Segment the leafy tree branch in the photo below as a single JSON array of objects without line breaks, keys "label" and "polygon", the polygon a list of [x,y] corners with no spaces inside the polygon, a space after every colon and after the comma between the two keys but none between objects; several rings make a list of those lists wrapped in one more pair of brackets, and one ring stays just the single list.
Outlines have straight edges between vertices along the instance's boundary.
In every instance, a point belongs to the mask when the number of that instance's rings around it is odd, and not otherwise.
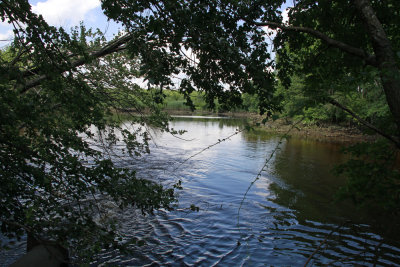
[{"label": "leafy tree branch", "polygon": [[294,26],[287,25],[275,22],[267,22],[269,21],[261,22],[247,21],[247,23],[258,26],[263,27],[269,27],[273,29],[279,29],[283,31],[290,31],[309,34],[315,37],[324,41],[328,45],[339,49],[352,55],[360,58],[368,64],[372,66],[377,66],[376,57],[373,55],[371,55],[359,48],[354,47],[343,42],[336,40],[321,32],[317,30],[310,28],[306,27]]},{"label": "leafy tree branch", "polygon": [[[126,35],[115,40],[109,43],[99,50],[92,52],[86,57],[82,57],[78,59],[71,62],[67,69],[59,69],[60,74],[64,72],[86,64],[92,60],[103,57],[109,54],[121,51],[126,49],[126,45],[132,38],[131,34],[126,34]],[[44,80],[49,77],[45,75],[40,75],[40,76],[28,81],[23,87],[20,93],[24,93],[33,87],[38,86]],[[32,71],[28,71],[25,73],[32,73]]]},{"label": "leafy tree branch", "polygon": [[358,115],[351,110],[334,99],[329,99],[329,103],[333,105],[338,107],[343,110],[349,114],[362,124],[367,127],[369,128],[383,137],[384,137],[390,141],[394,144],[399,148],[400,148],[400,142],[394,137],[390,135],[379,129],[375,126],[363,119]]}]

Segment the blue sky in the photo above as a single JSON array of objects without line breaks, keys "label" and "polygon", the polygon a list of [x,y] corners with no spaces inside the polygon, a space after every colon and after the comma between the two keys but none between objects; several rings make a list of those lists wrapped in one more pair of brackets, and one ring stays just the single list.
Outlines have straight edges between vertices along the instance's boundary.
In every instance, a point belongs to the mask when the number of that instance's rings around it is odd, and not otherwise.
[{"label": "blue sky", "polygon": [[[101,9],[101,4],[100,0],[31,0],[30,3],[34,12],[38,14],[42,14],[46,21],[51,25],[56,26],[60,26],[66,29],[79,25],[79,21],[84,21],[84,24],[89,28],[98,28],[103,32],[107,30],[106,36],[110,38],[117,32],[120,27],[115,22],[107,21],[107,17],[103,13]],[[0,22],[0,46],[6,45],[8,40],[12,38],[12,27],[5,22]]]}]

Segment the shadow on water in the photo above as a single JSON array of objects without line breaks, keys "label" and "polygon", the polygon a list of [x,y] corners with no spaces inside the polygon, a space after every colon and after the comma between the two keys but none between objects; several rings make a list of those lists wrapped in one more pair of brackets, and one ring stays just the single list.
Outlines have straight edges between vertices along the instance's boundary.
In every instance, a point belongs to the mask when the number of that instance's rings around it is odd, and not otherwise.
[{"label": "shadow on water", "polygon": [[351,220],[359,218],[357,216],[353,216],[355,207],[348,202],[340,204],[334,202],[334,196],[336,192],[345,182],[343,177],[337,177],[332,175],[331,171],[335,165],[344,160],[344,156],[339,153],[340,145],[329,143],[319,143],[317,142],[291,138],[286,141],[278,152],[275,161],[273,174],[284,182],[287,186],[282,188],[275,184],[271,185],[270,189],[275,192],[276,197],[275,202],[283,206],[289,207],[296,210],[298,215],[298,220],[311,220],[323,222],[332,222],[339,223],[343,217]]},{"label": "shadow on water", "polygon": [[[337,144],[309,141],[292,138],[283,141],[267,166],[260,179],[256,182],[243,202],[243,195],[281,139],[277,136],[258,132],[241,132],[228,140],[210,148],[192,158],[191,156],[244,127],[245,121],[226,118],[188,118],[178,117],[170,124],[175,130],[188,130],[180,139],[163,132],[154,131],[151,154],[140,158],[126,158],[121,165],[136,169],[139,177],[155,179],[164,184],[171,184],[182,179],[183,190],[179,192],[179,205],[175,211],[158,211],[155,215],[143,217],[138,210],[113,211],[121,222],[120,230],[127,239],[138,238],[147,241],[144,247],[132,247],[132,255],[122,255],[117,251],[103,250],[92,265],[166,266],[302,266],[323,241],[324,244],[313,257],[313,264],[335,266],[359,264],[385,266],[400,265],[400,245],[394,236],[387,236],[377,227],[375,217],[367,210],[359,210],[349,202],[335,203],[333,195],[345,179],[332,176],[330,171],[335,164],[344,160]],[[191,204],[201,207],[199,212],[187,211]],[[241,202],[240,223],[238,228],[238,210]],[[384,221],[380,224],[384,226],[391,222]]]},{"label": "shadow on water", "polygon": [[[287,138],[279,147],[272,167],[267,175],[270,182],[267,187],[272,194],[266,198],[270,205],[262,205],[266,210],[274,215],[275,220],[274,225],[278,232],[267,230],[274,236],[279,236],[288,243],[308,243],[313,244],[316,251],[314,263],[319,264],[340,265],[346,263],[350,263],[386,265],[399,264],[399,245],[398,238],[400,234],[397,221],[377,216],[377,211],[362,207],[357,207],[349,200],[338,200],[335,196],[337,191],[345,182],[345,178],[332,175],[334,166],[346,160],[347,156],[340,153],[341,144],[294,138]],[[269,134],[248,135],[245,140],[255,142],[275,138]],[[317,249],[322,241],[322,249]],[[275,209],[271,203],[278,204]],[[314,239],[320,242],[309,242]],[[385,254],[388,258],[385,261]]]},{"label": "shadow on water", "polygon": [[[399,264],[400,244],[394,237],[388,236],[381,230],[391,223],[382,219],[379,223],[369,209],[358,210],[351,202],[334,202],[334,194],[344,182],[344,178],[332,176],[331,170],[335,164],[342,162],[346,158],[339,152],[340,144],[292,138],[283,141],[260,179],[255,183],[244,201],[240,216],[240,229],[237,225],[237,212],[244,193],[280,140],[278,136],[255,131],[242,133],[219,145],[205,151],[189,161],[178,170],[174,172],[173,176],[183,181],[184,190],[180,194],[180,206],[184,207],[193,204],[200,206],[200,213],[184,213],[180,212],[164,213],[151,219],[152,227],[148,234],[152,249],[141,252],[149,258],[145,262],[208,266],[215,264],[235,266],[294,265],[303,265],[320,244],[325,243],[314,255],[312,263],[318,265],[324,264],[339,266],[344,264],[389,265]],[[167,170],[202,149],[231,134],[238,128],[244,127],[245,121],[225,118],[181,118],[174,118],[172,125],[175,129],[184,129],[188,131],[183,137],[193,141],[187,142],[169,137],[163,134],[157,136],[158,147],[145,165],[152,165],[156,159],[158,166],[165,164]],[[239,239],[242,245],[236,246]],[[142,222],[137,225],[149,225]]]}]

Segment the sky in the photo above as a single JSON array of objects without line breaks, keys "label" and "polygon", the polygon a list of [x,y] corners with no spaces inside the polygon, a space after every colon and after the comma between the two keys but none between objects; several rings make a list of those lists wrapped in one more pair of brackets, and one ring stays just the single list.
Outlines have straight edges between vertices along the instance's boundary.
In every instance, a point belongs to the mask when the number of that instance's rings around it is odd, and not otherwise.
[{"label": "sky", "polygon": [[[117,33],[120,26],[114,22],[111,21],[107,21],[107,17],[103,13],[101,9],[101,4],[100,0],[30,0],[29,2],[32,6],[33,13],[41,14],[50,25],[56,26],[60,26],[67,30],[75,26],[79,25],[80,21],[84,21],[84,24],[89,28],[99,28],[101,31],[106,32],[106,37],[112,38],[113,34]],[[12,37],[12,26],[5,22],[0,22],[0,46],[7,44]]]}]

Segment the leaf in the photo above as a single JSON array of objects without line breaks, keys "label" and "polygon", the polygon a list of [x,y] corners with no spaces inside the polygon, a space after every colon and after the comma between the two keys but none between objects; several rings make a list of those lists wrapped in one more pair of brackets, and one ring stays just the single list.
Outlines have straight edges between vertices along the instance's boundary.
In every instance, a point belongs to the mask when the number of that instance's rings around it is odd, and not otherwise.
[{"label": "leaf", "polygon": [[268,119],[268,117],[267,117],[262,120],[262,124],[266,125],[265,124],[267,123]]}]

